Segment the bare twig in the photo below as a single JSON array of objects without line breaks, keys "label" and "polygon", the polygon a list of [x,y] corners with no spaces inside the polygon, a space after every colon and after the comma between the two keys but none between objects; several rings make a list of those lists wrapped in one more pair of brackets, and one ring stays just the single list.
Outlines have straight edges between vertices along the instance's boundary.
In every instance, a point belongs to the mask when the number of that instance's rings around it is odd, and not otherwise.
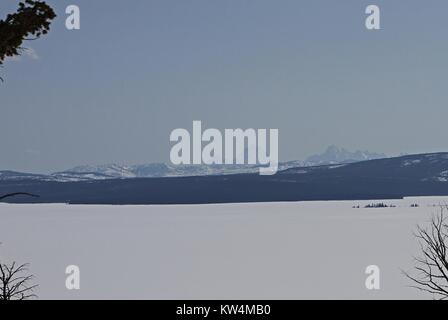
[{"label": "bare twig", "polygon": [[17,196],[22,195],[38,198],[39,196],[40,195],[30,194],[32,193],[20,192],[15,192],[17,193],[12,193],[1,196],[0,197],[0,201],[7,198]]},{"label": "bare twig", "polygon": [[34,293],[34,291],[38,286],[30,284],[34,278],[34,275],[25,275],[28,271],[28,264],[17,265],[14,261],[11,265],[3,264],[0,263],[0,300],[25,300],[38,297]]}]

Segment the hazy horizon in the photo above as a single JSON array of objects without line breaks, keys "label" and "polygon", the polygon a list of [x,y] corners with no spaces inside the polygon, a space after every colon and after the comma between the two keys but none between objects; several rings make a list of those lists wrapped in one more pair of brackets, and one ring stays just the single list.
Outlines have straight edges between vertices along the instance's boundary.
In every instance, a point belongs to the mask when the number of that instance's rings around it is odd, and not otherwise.
[{"label": "hazy horizon", "polygon": [[[115,162],[93,163],[81,163],[70,167],[66,167],[61,170],[39,171],[26,171],[26,173],[35,174],[51,174],[81,167],[110,166],[114,165],[127,166],[131,167],[136,166],[152,164],[170,164],[170,161],[161,161],[157,162],[142,162],[138,163],[124,162]],[[352,153],[360,152],[365,153],[380,155],[384,155],[384,158],[389,158],[405,156],[421,154],[424,153],[419,153],[411,154],[407,153],[387,154],[370,150],[350,150],[346,148],[339,146],[334,145],[330,145],[315,154],[312,154],[300,159],[296,159],[280,160],[280,163],[283,163],[291,161],[313,161],[308,158],[319,156],[321,156],[326,153],[329,149],[334,147],[340,150]],[[0,168],[0,171],[21,171],[19,170],[14,170],[6,168]],[[434,153],[439,153],[448,152],[448,151],[439,151]],[[196,166],[198,165],[191,164],[191,166]],[[206,164],[202,164],[202,166],[207,166]]]}]

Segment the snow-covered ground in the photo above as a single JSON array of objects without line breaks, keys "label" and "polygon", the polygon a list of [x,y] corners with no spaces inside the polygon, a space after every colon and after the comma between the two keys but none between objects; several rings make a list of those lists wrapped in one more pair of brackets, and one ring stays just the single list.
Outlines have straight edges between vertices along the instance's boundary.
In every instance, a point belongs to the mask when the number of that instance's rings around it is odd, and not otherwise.
[{"label": "snow-covered ground", "polygon": [[[398,207],[367,209],[362,206],[381,201],[345,201],[204,205],[152,206],[17,205],[0,204],[0,258],[5,261],[31,262],[30,268],[40,286],[37,292],[40,298],[77,299],[114,299],[118,298],[155,299],[293,299],[329,298],[352,299],[431,298],[407,286],[411,283],[401,275],[401,269],[408,270],[413,266],[412,257],[420,252],[412,234],[417,224],[427,222],[431,215],[439,211],[438,205],[448,203],[448,197],[432,197],[382,201]],[[81,290],[71,292],[65,288],[65,267],[73,264],[79,266],[81,271]],[[381,290],[370,291],[365,288],[365,268],[369,265],[379,265],[381,272]],[[419,208],[410,208],[413,203],[419,204]]]}]

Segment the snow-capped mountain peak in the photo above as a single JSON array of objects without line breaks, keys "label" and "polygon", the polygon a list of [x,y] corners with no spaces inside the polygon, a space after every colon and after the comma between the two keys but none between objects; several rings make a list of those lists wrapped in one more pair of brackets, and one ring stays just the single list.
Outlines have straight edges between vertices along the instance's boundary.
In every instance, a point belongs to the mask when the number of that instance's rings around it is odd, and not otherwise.
[{"label": "snow-capped mountain peak", "polygon": [[306,164],[311,165],[317,165],[336,164],[357,162],[362,161],[379,159],[388,157],[384,154],[378,153],[374,153],[367,151],[362,151],[358,150],[353,152],[349,151],[344,148],[340,148],[336,146],[332,145],[327,148],[323,153],[310,156],[305,161]]}]

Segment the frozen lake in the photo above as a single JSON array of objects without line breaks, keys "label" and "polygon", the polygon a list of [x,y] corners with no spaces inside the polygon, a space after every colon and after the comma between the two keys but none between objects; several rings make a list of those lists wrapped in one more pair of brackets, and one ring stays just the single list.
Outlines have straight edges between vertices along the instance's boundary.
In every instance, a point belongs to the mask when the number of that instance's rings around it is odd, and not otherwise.
[{"label": "frozen lake", "polygon": [[[0,204],[0,258],[4,261],[29,262],[39,285],[37,293],[40,299],[250,299],[385,299],[398,298],[402,299],[431,298],[409,287],[409,281],[402,276],[401,269],[408,270],[413,266],[412,257],[420,252],[412,233],[418,223],[426,223],[434,213],[439,212],[438,204],[448,203],[448,197],[426,197],[383,201],[398,207],[370,209],[362,208],[367,204],[381,201],[344,201],[166,206],[95,206],[54,204],[48,205],[20,205]],[[81,290],[68,291],[65,287],[65,268],[69,265],[79,265],[81,272]],[[370,291],[365,288],[365,268],[369,265],[379,265],[381,272],[381,290]],[[419,203],[419,208],[410,208],[412,203]]]}]

